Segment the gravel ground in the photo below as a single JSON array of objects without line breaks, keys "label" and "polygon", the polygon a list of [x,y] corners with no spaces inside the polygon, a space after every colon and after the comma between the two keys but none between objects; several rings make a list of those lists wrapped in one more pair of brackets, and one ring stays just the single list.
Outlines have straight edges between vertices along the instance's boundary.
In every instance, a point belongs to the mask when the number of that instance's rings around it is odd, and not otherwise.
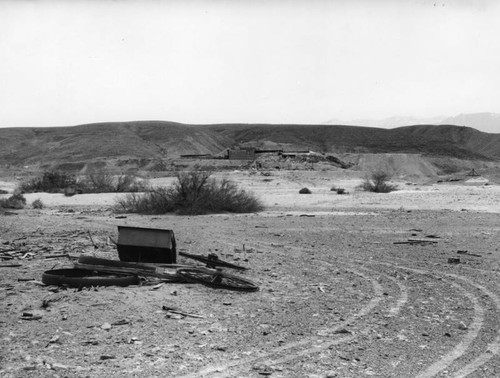
[{"label": "gravel ground", "polygon": [[[40,194],[47,207],[41,210],[27,209],[0,216],[0,251],[10,250],[13,258],[0,263],[19,267],[1,267],[0,284],[0,377],[260,377],[496,377],[500,376],[500,290],[498,286],[500,267],[499,187],[479,182],[427,185],[400,184],[401,190],[390,195],[355,192],[356,179],[293,172],[273,176],[271,182],[239,172],[231,177],[264,199],[268,209],[263,213],[243,215],[165,216],[115,215],[110,209],[112,195],[68,197],[81,202],[57,204],[63,196]],[[44,270],[73,266],[68,258],[46,258],[56,254],[86,255],[117,259],[117,252],[108,237],[117,238],[117,225],[167,228],[175,231],[179,251],[204,254],[215,252],[221,258],[250,268],[239,275],[259,284],[259,292],[243,293],[184,283],[93,288],[80,290],[43,286],[39,281]],[[165,312],[161,306],[176,307],[198,318]],[[331,185],[345,185],[349,195],[337,195],[330,191]],[[310,195],[298,195],[298,190],[307,185],[314,192]],[[449,258],[459,258],[459,263],[449,263]],[[181,263],[195,263],[180,257]]]}]

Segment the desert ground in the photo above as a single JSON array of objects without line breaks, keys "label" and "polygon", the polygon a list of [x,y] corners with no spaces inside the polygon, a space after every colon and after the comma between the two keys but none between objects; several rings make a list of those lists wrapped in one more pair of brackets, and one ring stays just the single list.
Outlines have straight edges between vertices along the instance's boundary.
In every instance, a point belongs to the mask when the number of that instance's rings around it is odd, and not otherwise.
[{"label": "desert ground", "polygon": [[[26,194],[28,207],[0,215],[0,251],[13,256],[1,262],[0,273],[0,377],[304,377],[500,377],[500,184],[478,176],[455,182],[396,181],[399,190],[384,195],[356,190],[362,179],[356,171],[274,171],[267,175],[256,172],[234,171],[216,174],[229,178],[261,198],[267,209],[257,214],[224,214],[197,216],[117,214],[112,210],[117,194],[77,195],[72,197],[42,193]],[[109,238],[117,239],[117,225],[173,229],[179,250],[198,254],[217,253],[220,258],[250,268],[236,274],[256,282],[260,288],[259,292],[243,293],[211,288],[197,284],[175,283],[121,287],[99,287],[81,290],[42,285],[40,279],[45,270],[72,266],[71,258],[50,255],[89,255],[118,260],[117,250]],[[167,314],[161,306],[175,307],[197,317]],[[17,184],[14,180],[0,178],[0,188],[12,191]],[[152,185],[167,185],[173,178],[150,179]],[[38,211],[28,205],[39,198],[46,206]],[[347,194],[338,195],[331,186],[346,188]],[[298,194],[302,187],[308,187],[312,194]],[[179,262],[197,264],[179,256]]]}]

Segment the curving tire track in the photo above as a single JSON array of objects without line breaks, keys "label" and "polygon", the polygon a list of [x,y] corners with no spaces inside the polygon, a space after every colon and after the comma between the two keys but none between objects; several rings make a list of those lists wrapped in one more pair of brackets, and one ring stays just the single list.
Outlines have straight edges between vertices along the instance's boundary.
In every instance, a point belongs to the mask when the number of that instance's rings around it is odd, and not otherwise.
[{"label": "curving tire track", "polygon": [[[465,355],[473,342],[478,336],[483,326],[485,313],[484,309],[479,303],[478,297],[456,283],[446,279],[452,285],[461,290],[474,306],[474,317],[467,333],[459,344],[452,350],[443,356],[437,361],[418,374],[415,378],[428,378],[433,377],[439,374],[449,367],[460,358]],[[460,275],[439,271],[433,271],[418,269],[392,263],[382,262],[372,262],[374,263],[415,272],[419,274],[437,274],[461,281],[479,290],[493,302],[498,312],[500,312],[500,298],[485,287],[474,282],[468,278]],[[500,329],[497,329],[497,334],[494,340],[487,345],[486,351],[482,353],[471,362],[460,368],[452,376],[458,378],[466,377],[488,362],[492,358],[500,353]]]},{"label": "curving tire track", "polygon": [[[416,378],[429,378],[434,377],[442,372],[467,353],[470,347],[479,334],[483,326],[485,310],[479,303],[478,297],[462,286],[447,279],[442,280],[462,292],[465,297],[471,302],[474,310],[474,316],[466,334],[458,345],[424,370],[416,375]],[[480,290],[494,302],[500,312],[500,298],[484,287],[475,283],[468,278],[454,274],[442,272],[437,272],[424,269],[418,269],[392,263],[387,263],[370,261],[370,265],[375,265],[380,264],[424,275],[432,274],[436,277],[436,273],[441,275],[460,280]],[[473,362],[468,364],[456,373],[456,377],[465,377],[476,370],[494,356],[500,352],[500,330],[499,328],[496,339],[488,345],[487,351],[478,356]],[[384,274],[387,277],[400,286],[400,291],[402,295],[397,306],[388,311],[397,314],[402,306],[408,301],[408,294],[406,288],[393,278]],[[368,263],[365,260],[349,259],[364,265]],[[363,269],[381,274],[380,272],[363,266]],[[316,261],[333,266],[331,263],[321,260]]]},{"label": "curving tire track", "polygon": [[[338,337],[337,339],[331,340],[320,340],[316,337],[311,337],[295,342],[291,342],[271,350],[258,356],[241,359],[237,359],[221,364],[210,365],[201,370],[177,377],[180,378],[188,378],[205,377],[214,374],[218,377],[233,377],[236,373],[244,370],[248,370],[248,365],[260,362],[264,362],[271,365],[296,360],[297,358],[321,352],[334,346],[354,340],[358,336],[354,335],[341,337],[335,333],[343,328],[343,324],[330,328],[327,337]],[[344,324],[352,324],[357,320],[368,315],[385,299],[384,294],[384,287],[375,279],[366,274],[367,273],[382,275],[393,283],[398,289],[400,294],[395,303],[388,311],[389,316],[397,316],[401,309],[408,301],[408,291],[405,285],[399,282],[394,278],[386,274],[364,267],[358,267],[355,269],[351,267],[345,267],[345,269],[363,278],[371,283],[373,292],[373,298],[355,314],[344,320]],[[317,262],[331,266],[335,266],[333,264],[322,260],[314,260]],[[285,356],[279,355],[285,352],[287,353]]]},{"label": "curving tire track", "polygon": [[[465,286],[473,287],[483,293],[494,305],[496,311],[500,314],[500,298],[490,290],[468,278],[463,276],[433,269],[419,269],[407,266],[409,260],[401,259],[401,263],[378,261],[370,261],[342,258],[338,260],[346,260],[360,264],[355,273],[371,281],[374,288],[374,293],[380,295],[380,288],[372,278],[362,273],[361,270],[371,275],[376,274],[382,275],[392,281],[399,289],[399,297],[393,307],[388,310],[389,315],[396,316],[408,300],[408,289],[401,282],[377,269],[380,265],[424,275],[431,275],[442,280],[462,293],[473,306],[473,319],[461,341],[438,359],[416,374],[416,378],[429,378],[438,376],[448,369],[455,372],[446,374],[457,378],[465,377],[475,372],[482,366],[500,353],[500,329],[497,330],[494,340],[487,344],[486,349],[478,355],[470,362],[461,365],[460,360],[469,353],[472,345],[478,337],[483,329],[486,313],[477,296]],[[184,376],[187,377],[203,376],[217,371],[219,377],[229,377],[236,372],[244,370],[248,363],[266,360],[266,363],[275,364],[291,361],[299,357],[319,352],[333,346],[352,340],[356,336],[350,336],[327,342],[311,345],[315,340],[310,339],[295,343],[288,344],[280,350],[276,349],[263,355],[247,360],[237,360],[218,367],[222,370],[203,371],[203,375],[196,374]],[[360,310],[353,318],[346,321],[351,322],[369,314],[379,303],[383,299],[376,297],[371,300],[369,305]],[[287,356],[268,358],[285,351],[290,351]],[[332,263],[314,258],[315,262],[334,266]],[[304,248],[292,247],[292,249],[306,251]],[[232,370],[223,374],[220,372],[231,369]],[[298,350],[291,351],[295,348],[303,348]],[[343,261],[343,264],[348,264],[347,261]]]}]

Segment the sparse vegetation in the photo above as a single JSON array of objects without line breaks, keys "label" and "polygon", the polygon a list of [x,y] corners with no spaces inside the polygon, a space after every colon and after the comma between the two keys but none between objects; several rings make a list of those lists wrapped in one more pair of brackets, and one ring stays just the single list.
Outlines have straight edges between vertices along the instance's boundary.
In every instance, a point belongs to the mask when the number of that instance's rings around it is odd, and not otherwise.
[{"label": "sparse vegetation", "polygon": [[52,193],[58,193],[62,191],[66,188],[72,186],[76,186],[77,182],[76,176],[62,171],[45,171],[41,177],[37,177],[30,180],[21,184],[19,188],[23,193],[43,192]]},{"label": "sparse vegetation", "polygon": [[241,213],[257,212],[262,210],[263,206],[259,200],[251,194],[240,189],[232,182],[226,179],[218,180],[211,177],[211,171],[194,171],[177,173],[177,182],[170,187],[162,187],[153,189],[141,195],[133,193],[117,200],[117,211],[124,212],[154,214],[173,213],[189,215],[230,212]]},{"label": "sparse vegetation", "polygon": [[396,186],[389,183],[391,176],[387,172],[379,170],[380,171],[375,171],[370,174],[366,176],[364,180],[360,186],[362,190],[377,193],[388,193],[397,190]]},{"label": "sparse vegetation", "polygon": [[310,194],[312,193],[310,189],[306,187],[303,188],[299,190],[299,194]]},{"label": "sparse vegetation", "polygon": [[32,207],[35,209],[43,209],[45,206],[41,200],[42,199],[37,199],[32,202]]},{"label": "sparse vegetation", "polygon": [[24,196],[20,193],[16,191],[13,195],[5,199],[0,199],[0,206],[1,208],[12,209],[22,209],[24,208],[26,204],[26,200]]},{"label": "sparse vegetation", "polygon": [[144,191],[148,188],[146,184],[137,180],[137,178],[131,175],[125,175],[115,176],[102,171],[96,173],[90,174],[86,180],[84,180],[84,187],[83,192],[88,193],[107,193],[130,192],[137,192]]},{"label": "sparse vegetation", "polygon": [[332,186],[330,190],[330,191],[334,191],[341,195],[343,194],[347,194],[347,193],[344,188],[339,188],[335,186]]},{"label": "sparse vegetation", "polygon": [[19,188],[21,192],[26,193],[38,192],[57,193],[63,193],[67,196],[71,196],[76,194],[89,193],[129,192],[137,192],[146,190],[147,185],[145,183],[138,181],[136,177],[129,175],[125,175],[115,176],[104,171],[96,172],[82,178],[78,178],[74,175],[61,171],[45,171],[41,177],[34,178],[21,184]]}]

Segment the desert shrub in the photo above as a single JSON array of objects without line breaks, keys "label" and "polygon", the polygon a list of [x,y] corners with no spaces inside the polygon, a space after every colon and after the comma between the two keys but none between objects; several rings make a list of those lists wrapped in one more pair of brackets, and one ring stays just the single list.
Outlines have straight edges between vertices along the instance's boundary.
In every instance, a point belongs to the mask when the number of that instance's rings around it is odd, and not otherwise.
[{"label": "desert shrub", "polygon": [[306,187],[305,187],[299,190],[300,195],[301,194],[310,194],[312,193],[311,190]]},{"label": "desert shrub", "polygon": [[37,199],[32,202],[32,207],[35,209],[43,209],[45,207],[42,201],[40,200],[42,199]]},{"label": "desert shrub", "polygon": [[60,171],[51,170],[53,171],[45,171],[41,177],[37,177],[23,183],[21,183],[19,188],[23,193],[42,192],[54,193],[61,192],[67,187],[71,186],[75,186],[77,182],[76,176]]},{"label": "desert shrub", "polygon": [[125,175],[115,176],[109,173],[101,171],[89,175],[79,183],[79,189],[84,193],[106,193],[129,192],[135,192],[144,191],[147,189],[147,185],[137,180],[137,178],[131,175]]},{"label": "desert shrub", "polygon": [[388,183],[391,177],[387,172],[383,171],[375,171],[365,177],[364,180],[360,186],[362,190],[371,192],[380,193],[386,193],[391,192],[396,190],[397,188],[396,186]]},{"label": "desert shrub", "polygon": [[89,174],[86,180],[87,191],[90,192],[99,193],[114,192],[114,179],[113,175],[101,171],[101,172]]},{"label": "desert shrub", "polygon": [[22,209],[24,208],[26,204],[26,199],[21,193],[17,192],[11,196],[5,199],[0,199],[0,208],[17,209]]},{"label": "desert shrub", "polygon": [[135,192],[144,191],[147,185],[137,180],[134,176],[128,175],[115,176],[103,171],[93,173],[82,179],[78,179],[75,175],[70,174],[60,171],[45,171],[41,177],[34,178],[21,184],[19,188],[23,193],[39,192],[58,193],[63,193],[67,196],[71,196],[76,194],[89,193],[129,192]]},{"label": "desert shrub", "polygon": [[162,214],[174,212],[176,211],[173,200],[173,188],[159,187],[142,194],[134,193],[130,193],[123,197],[116,200],[115,210],[119,212],[151,214]]},{"label": "desert shrub", "polygon": [[140,181],[135,177],[130,175],[121,175],[116,178],[115,187],[115,192],[139,192],[147,190],[148,184]]},{"label": "desert shrub", "polygon": [[64,195],[69,197],[74,195],[77,194],[82,194],[83,192],[82,186],[81,182],[78,186],[79,187],[73,186],[69,186],[65,188],[64,189]]},{"label": "desert shrub", "polygon": [[335,186],[332,186],[330,190],[330,191],[334,191],[338,194],[347,194],[347,193],[344,188],[340,188]]},{"label": "desert shrub", "polygon": [[238,188],[233,182],[224,179],[219,181],[211,178],[211,171],[191,171],[177,173],[177,182],[171,186],[156,188],[142,194],[131,193],[124,197],[117,200],[117,211],[154,214],[171,213],[190,215],[227,212],[244,213],[261,211],[263,207],[259,200],[252,195]]}]

